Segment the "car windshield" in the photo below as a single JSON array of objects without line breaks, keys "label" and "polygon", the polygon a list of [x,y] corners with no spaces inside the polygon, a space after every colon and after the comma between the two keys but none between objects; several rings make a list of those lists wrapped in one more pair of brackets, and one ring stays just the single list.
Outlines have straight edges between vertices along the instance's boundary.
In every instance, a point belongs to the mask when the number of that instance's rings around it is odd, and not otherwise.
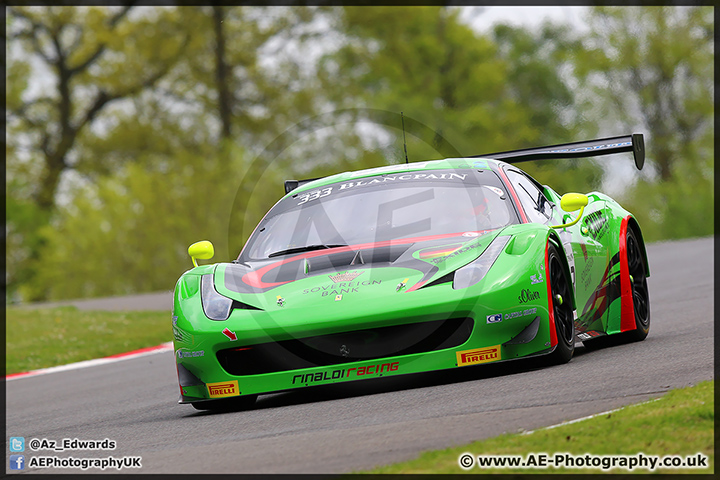
[{"label": "car windshield", "polygon": [[244,248],[239,258],[260,259],[312,250],[412,238],[418,238],[456,233],[461,234],[496,229],[518,221],[497,174],[489,170],[431,170],[427,171],[381,175],[340,182],[301,192],[286,198],[274,206],[260,223]]}]

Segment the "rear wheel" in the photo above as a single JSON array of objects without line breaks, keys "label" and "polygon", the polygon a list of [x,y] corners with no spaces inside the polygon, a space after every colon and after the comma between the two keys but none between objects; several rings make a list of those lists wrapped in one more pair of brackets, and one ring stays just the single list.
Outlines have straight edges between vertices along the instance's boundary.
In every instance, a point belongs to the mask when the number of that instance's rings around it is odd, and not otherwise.
[{"label": "rear wheel", "polygon": [[199,410],[222,411],[232,411],[245,410],[253,407],[257,399],[257,395],[248,395],[246,396],[234,397],[198,402],[193,402],[192,405],[195,409]]},{"label": "rear wheel", "polygon": [[575,336],[572,302],[572,293],[566,271],[563,267],[563,260],[555,246],[551,244],[548,248],[548,270],[547,277],[551,287],[552,307],[556,333],[558,342],[556,348],[550,355],[550,362],[554,364],[567,363],[572,357],[574,352]]},{"label": "rear wheel", "polygon": [[626,251],[629,275],[631,280],[633,308],[635,319],[636,329],[626,333],[627,338],[631,341],[640,341],[645,339],[649,331],[650,323],[649,294],[647,284],[646,265],[639,243],[635,234],[631,228],[628,228],[626,239]]},{"label": "rear wheel", "polygon": [[603,336],[582,341],[587,349],[592,350],[619,345],[631,342],[644,340],[649,332],[650,321],[649,296],[647,284],[646,265],[637,237],[632,229],[628,228],[626,236],[626,256],[631,284],[633,308],[636,328],[626,332]]}]

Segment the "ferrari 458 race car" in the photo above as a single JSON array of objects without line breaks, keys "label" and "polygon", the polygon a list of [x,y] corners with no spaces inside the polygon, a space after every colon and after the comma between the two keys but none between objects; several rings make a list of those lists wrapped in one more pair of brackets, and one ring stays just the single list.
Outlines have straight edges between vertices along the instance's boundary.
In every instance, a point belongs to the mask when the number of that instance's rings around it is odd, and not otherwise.
[{"label": "ferrari 458 race car", "polygon": [[213,258],[213,246],[205,240],[188,248],[195,267],[183,274],[175,285],[172,323],[181,403],[190,403],[198,409],[225,409],[252,406],[258,394],[365,379],[464,367],[529,357],[552,363],[567,363],[573,355],[576,337],[584,342],[611,335],[631,340],[643,340],[649,331],[648,262],[640,228],[634,216],[602,192],[558,194],[515,167],[514,163],[535,159],[584,157],[632,151],[638,168],[644,163],[643,136],[632,135],[478,156],[395,165],[344,173],[310,181],[286,180],[285,194],[260,221],[235,261],[198,266],[196,259]]}]

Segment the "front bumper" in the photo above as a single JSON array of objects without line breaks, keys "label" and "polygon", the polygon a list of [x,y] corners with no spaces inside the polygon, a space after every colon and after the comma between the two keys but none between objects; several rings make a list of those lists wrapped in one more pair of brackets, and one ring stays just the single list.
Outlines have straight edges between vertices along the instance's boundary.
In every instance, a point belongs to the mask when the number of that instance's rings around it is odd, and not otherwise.
[{"label": "front bumper", "polygon": [[[260,310],[235,309],[227,321],[213,321],[204,316],[199,294],[200,272],[187,275],[176,286],[174,309],[175,349],[183,404],[231,396],[263,394],[310,386],[454,368],[526,357],[551,352],[546,283],[532,283],[530,273],[543,272],[545,237],[536,236],[536,255],[531,255],[527,246],[520,253],[506,253],[478,284],[456,291],[450,282],[404,290],[403,285],[417,285],[422,274],[409,269],[385,268],[366,274],[369,285],[362,286],[356,292],[327,295],[290,284],[271,289],[261,294],[238,294],[236,300],[256,305]],[[334,288],[342,288],[343,283],[327,283]]]}]

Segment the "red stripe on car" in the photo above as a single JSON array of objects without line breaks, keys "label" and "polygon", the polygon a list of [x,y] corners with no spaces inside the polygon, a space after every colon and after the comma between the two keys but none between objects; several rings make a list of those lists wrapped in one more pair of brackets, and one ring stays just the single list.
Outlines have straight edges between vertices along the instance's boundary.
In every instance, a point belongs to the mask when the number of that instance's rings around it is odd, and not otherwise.
[{"label": "red stripe on car", "polygon": [[521,204],[512,185],[509,180],[502,168],[498,168],[498,172],[499,172],[506,187],[512,196],[515,204],[517,207],[521,217],[523,223],[529,223]]},{"label": "red stripe on car", "polygon": [[619,244],[620,266],[620,282],[621,304],[621,332],[629,331],[636,329],[636,324],[634,312],[632,286],[630,280],[629,267],[627,257],[627,250],[626,241],[629,215],[621,221]]}]

